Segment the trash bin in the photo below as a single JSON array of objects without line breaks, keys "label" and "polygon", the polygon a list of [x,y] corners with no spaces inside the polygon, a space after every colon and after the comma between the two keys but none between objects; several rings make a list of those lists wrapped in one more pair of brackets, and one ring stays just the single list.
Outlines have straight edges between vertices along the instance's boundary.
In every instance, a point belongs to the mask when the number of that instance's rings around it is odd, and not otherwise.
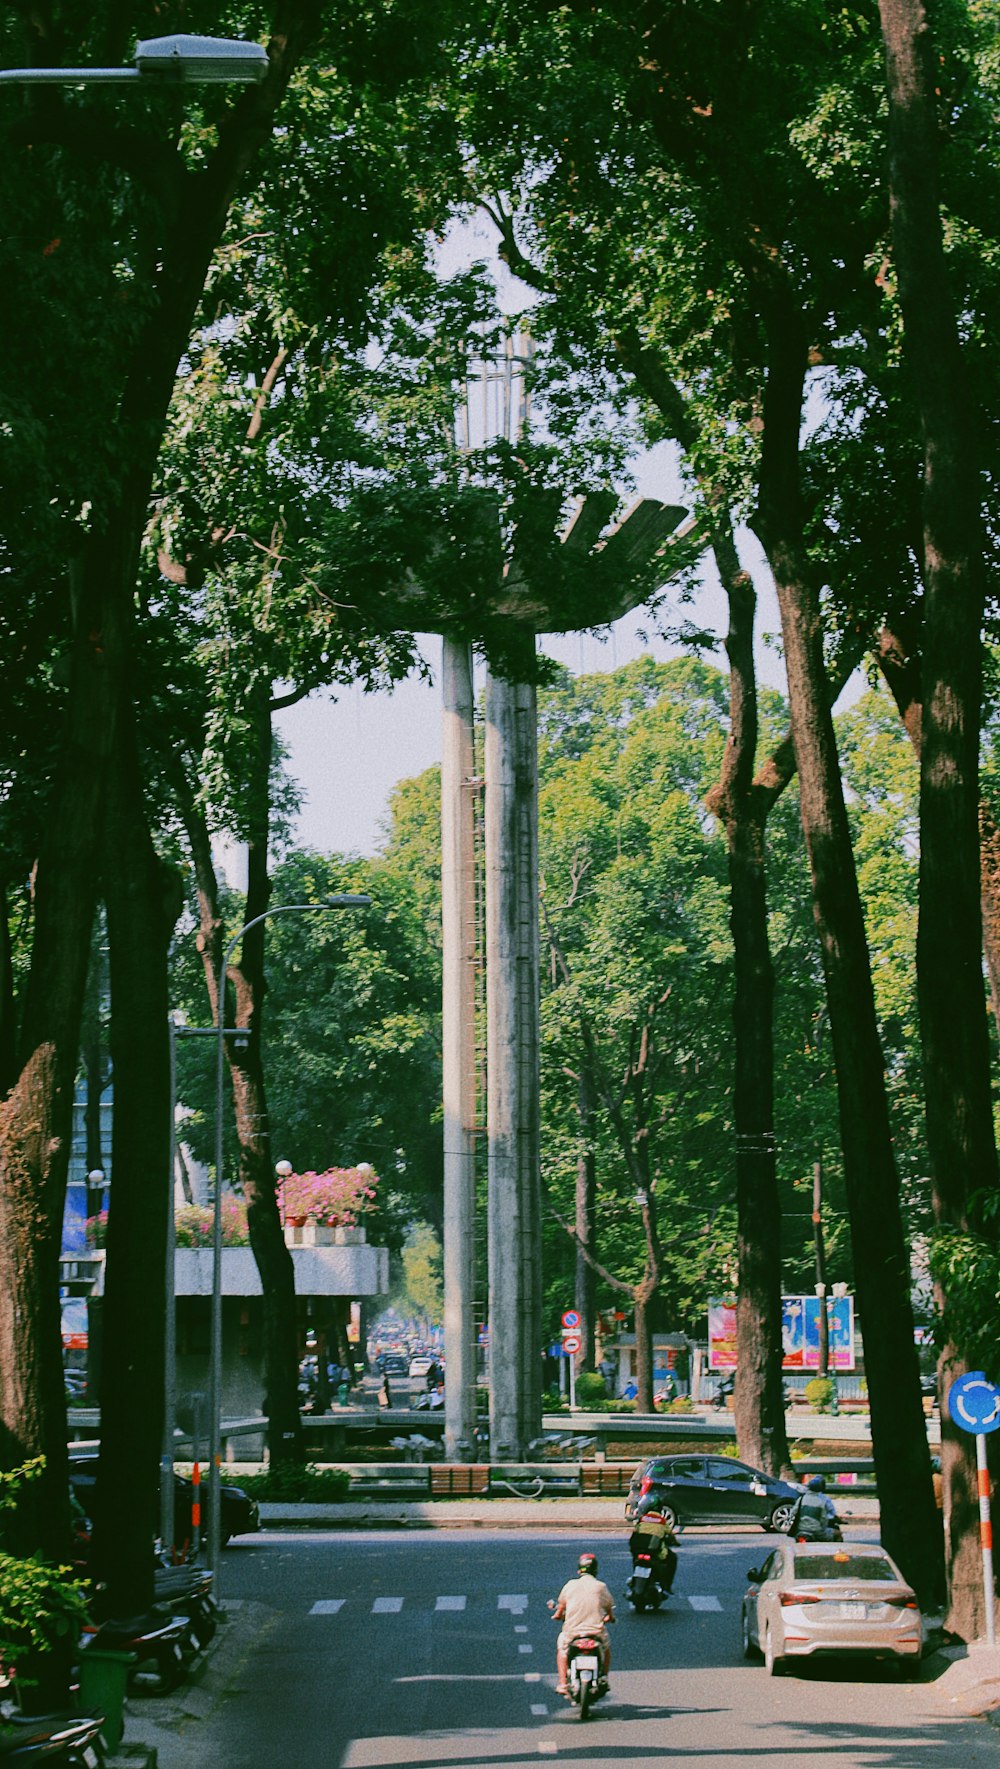
[{"label": "trash bin", "polygon": [[104,1713],[104,1723],[100,1735],[109,1755],[115,1752],[121,1740],[123,1731],[123,1709],[129,1669],[138,1661],[133,1653],[97,1647],[83,1648],[80,1657],[80,1681],[81,1703],[85,1710]]}]

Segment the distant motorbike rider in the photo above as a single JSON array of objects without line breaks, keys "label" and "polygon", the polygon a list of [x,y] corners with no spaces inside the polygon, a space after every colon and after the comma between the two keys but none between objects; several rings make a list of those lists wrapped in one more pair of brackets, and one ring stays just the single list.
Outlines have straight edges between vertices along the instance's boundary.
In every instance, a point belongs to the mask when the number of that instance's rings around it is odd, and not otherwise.
[{"label": "distant motorbike rider", "polygon": [[654,1500],[647,1498],[638,1504],[635,1524],[628,1543],[634,1571],[638,1555],[649,1554],[654,1576],[663,1591],[669,1595],[675,1577],[678,1557],[676,1551],[677,1537],[667,1519],[658,1508]]},{"label": "distant motorbike rider", "polygon": [[607,1682],[611,1661],[611,1648],[605,1625],[616,1620],[613,1596],[607,1586],[597,1577],[598,1563],[595,1554],[587,1552],[580,1555],[578,1563],[578,1576],[565,1583],[553,1608],[554,1617],[563,1623],[557,1643],[557,1694],[568,1694],[567,1678],[569,1649],[574,1640],[580,1638],[594,1638],[601,1644],[603,1652],[603,1681]]}]

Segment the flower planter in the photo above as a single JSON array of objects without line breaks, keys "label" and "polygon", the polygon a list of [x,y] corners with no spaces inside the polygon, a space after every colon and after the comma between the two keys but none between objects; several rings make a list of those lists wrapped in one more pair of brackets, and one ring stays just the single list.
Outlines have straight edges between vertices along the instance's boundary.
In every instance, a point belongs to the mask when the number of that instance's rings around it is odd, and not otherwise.
[{"label": "flower planter", "polygon": [[337,1245],[362,1245],[366,1243],[366,1229],[360,1225],[338,1227],[332,1230],[333,1243]]},{"label": "flower planter", "polygon": [[284,1232],[286,1244],[290,1246],[328,1246],[336,1244],[336,1237],[341,1232],[325,1224],[320,1224],[313,1221],[286,1221]]}]

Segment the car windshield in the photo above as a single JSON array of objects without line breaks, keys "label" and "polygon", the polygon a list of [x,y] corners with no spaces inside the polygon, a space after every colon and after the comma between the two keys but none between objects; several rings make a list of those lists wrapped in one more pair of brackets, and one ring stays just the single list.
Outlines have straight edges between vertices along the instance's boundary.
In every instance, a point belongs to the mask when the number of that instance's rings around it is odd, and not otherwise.
[{"label": "car windshield", "polygon": [[845,1551],[830,1555],[805,1554],[795,1556],[794,1573],[796,1580],[832,1581],[837,1580],[899,1582],[899,1576],[888,1558],[880,1554],[858,1554]]}]

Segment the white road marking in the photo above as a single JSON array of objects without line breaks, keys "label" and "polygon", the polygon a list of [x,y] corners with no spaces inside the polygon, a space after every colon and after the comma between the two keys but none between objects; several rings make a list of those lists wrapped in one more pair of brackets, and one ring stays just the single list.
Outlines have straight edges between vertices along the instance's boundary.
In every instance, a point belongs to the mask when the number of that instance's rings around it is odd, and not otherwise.
[{"label": "white road marking", "polygon": [[713,1595],[692,1595],[687,1598],[692,1609],[703,1612],[716,1611],[721,1611],[722,1607],[720,1599]]},{"label": "white road marking", "polygon": [[329,1615],[336,1614],[344,1607],[345,1599],[335,1599],[333,1600],[322,1600],[315,1602],[309,1613],[313,1615]]},{"label": "white road marking", "polygon": [[521,1634],[529,1632],[526,1624],[515,1624],[513,1630],[515,1634]]},{"label": "white road marking", "polygon": [[538,1750],[540,1754],[556,1754],[558,1751],[558,1744],[554,1741],[540,1741],[538,1745]]},{"label": "white road marking", "polygon": [[519,1646],[519,1654],[527,1655],[533,1653],[533,1647],[531,1644],[521,1643]]},{"label": "white road marking", "polygon": [[381,1614],[398,1613],[402,1610],[404,1599],[400,1597],[378,1597],[372,1603],[372,1614]]},{"label": "white road marking", "polygon": [[528,1598],[526,1594],[501,1594],[497,1600],[497,1607],[499,1611],[507,1610],[517,1614],[523,1613],[528,1604]]},{"label": "white road marking", "polygon": [[530,1705],[530,1710],[533,1716],[547,1716],[549,1712],[547,1704],[534,1703]]},{"label": "white road marking", "polygon": [[435,1610],[440,1611],[465,1611],[467,1599],[464,1595],[451,1596],[441,1595],[436,1598]]},{"label": "white road marking", "polygon": [[526,1672],[524,1675],[524,1681],[527,1683],[537,1683],[542,1680],[541,1673],[535,1672]]}]

